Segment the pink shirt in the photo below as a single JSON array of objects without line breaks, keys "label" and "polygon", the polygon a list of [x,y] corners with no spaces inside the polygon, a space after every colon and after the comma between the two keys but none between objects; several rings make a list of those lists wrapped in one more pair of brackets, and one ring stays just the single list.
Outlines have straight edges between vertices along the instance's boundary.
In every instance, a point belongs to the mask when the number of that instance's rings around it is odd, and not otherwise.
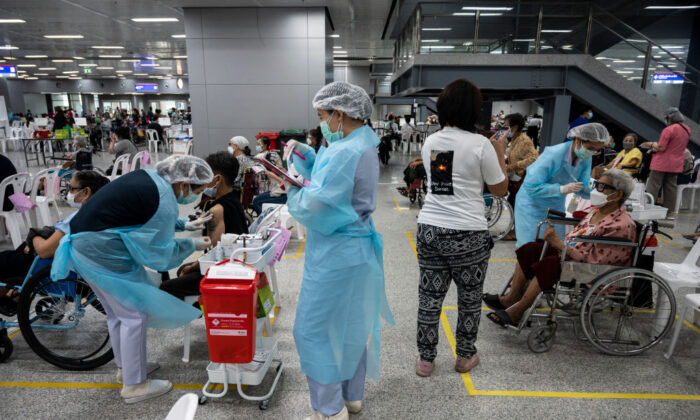
[{"label": "pink shirt", "polygon": [[[572,232],[566,235],[567,240],[577,236],[586,235],[591,236],[624,238],[630,241],[636,241],[636,225],[623,206],[605,217],[595,225],[590,223],[592,217],[598,210],[594,210],[574,228]],[[569,256],[567,260],[592,264],[627,266],[631,264],[632,247],[615,245],[598,244],[586,242],[576,243],[573,248],[569,248]]]},{"label": "pink shirt", "polygon": [[666,147],[665,151],[655,153],[651,161],[650,169],[656,171],[672,173],[681,173],[683,169],[683,160],[684,152],[688,144],[690,136],[690,130],[686,125],[675,123],[663,129],[657,145]]}]

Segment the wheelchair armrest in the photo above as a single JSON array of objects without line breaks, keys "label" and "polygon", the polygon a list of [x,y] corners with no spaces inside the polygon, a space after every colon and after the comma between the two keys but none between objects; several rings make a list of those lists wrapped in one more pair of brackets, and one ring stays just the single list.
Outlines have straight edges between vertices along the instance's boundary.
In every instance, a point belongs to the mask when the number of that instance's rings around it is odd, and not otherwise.
[{"label": "wheelchair armrest", "polygon": [[552,209],[548,209],[546,216],[547,221],[552,224],[576,225],[580,223],[582,219],[574,218],[570,218],[566,217],[566,213],[557,211]]},{"label": "wheelchair armrest", "polygon": [[583,242],[603,244],[636,247],[639,245],[635,242],[630,241],[626,238],[598,236],[582,235],[571,239],[572,242]]}]

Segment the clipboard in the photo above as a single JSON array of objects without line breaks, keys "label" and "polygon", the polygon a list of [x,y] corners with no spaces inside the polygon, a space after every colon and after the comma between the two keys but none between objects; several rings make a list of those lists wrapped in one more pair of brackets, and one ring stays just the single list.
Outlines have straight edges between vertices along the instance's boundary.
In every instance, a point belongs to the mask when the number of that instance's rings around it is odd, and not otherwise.
[{"label": "clipboard", "polygon": [[290,184],[299,188],[303,188],[303,185],[293,178],[284,170],[275,165],[267,159],[260,157],[262,158],[256,158],[265,168],[269,170],[273,173],[281,177],[286,181],[290,183]]}]

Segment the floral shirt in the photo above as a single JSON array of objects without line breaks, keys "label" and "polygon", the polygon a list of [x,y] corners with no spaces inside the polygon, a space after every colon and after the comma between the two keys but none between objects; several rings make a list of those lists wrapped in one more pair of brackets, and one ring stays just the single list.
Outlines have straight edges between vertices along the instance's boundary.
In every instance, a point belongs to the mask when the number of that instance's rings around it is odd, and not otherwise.
[{"label": "floral shirt", "polygon": [[[623,207],[621,207],[605,217],[596,224],[591,224],[591,219],[599,211],[595,209],[566,236],[567,241],[575,237],[585,235],[590,236],[624,238],[636,242],[636,227],[635,223]],[[567,260],[592,264],[627,266],[631,265],[632,247],[625,246],[601,244],[586,242],[582,242],[569,249]]]},{"label": "floral shirt", "polygon": [[526,135],[526,134],[522,133],[519,136],[511,141],[508,154],[507,163],[511,164],[513,163],[517,163],[517,168],[515,172],[518,176],[522,177],[525,175],[525,171],[528,166],[535,162],[538,157],[538,153],[534,147],[532,140]]}]

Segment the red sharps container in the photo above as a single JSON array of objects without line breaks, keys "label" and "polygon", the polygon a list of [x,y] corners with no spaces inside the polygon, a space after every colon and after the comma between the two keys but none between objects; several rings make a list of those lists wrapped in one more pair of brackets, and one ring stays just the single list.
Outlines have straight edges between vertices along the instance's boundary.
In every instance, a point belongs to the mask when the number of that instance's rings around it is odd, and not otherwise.
[{"label": "red sharps container", "polygon": [[243,364],[251,362],[255,353],[257,301],[257,293],[256,284],[260,275],[254,267],[240,262],[230,263],[226,260],[210,268],[200,284],[201,297],[200,301],[203,308],[206,325],[210,360],[217,363],[234,363]]}]

